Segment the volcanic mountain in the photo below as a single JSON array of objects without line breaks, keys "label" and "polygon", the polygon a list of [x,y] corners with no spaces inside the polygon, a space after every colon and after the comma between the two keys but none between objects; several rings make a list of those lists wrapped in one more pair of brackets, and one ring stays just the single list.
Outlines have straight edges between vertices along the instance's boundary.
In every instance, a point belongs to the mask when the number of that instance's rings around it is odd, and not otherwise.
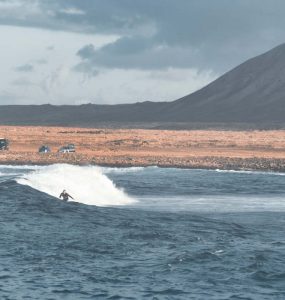
[{"label": "volcanic mountain", "polygon": [[196,92],[171,103],[167,111],[164,115],[167,118],[173,120],[199,122],[221,122],[225,123],[232,122],[245,123],[243,122],[256,123],[285,123],[285,43],[268,52],[247,61],[222,76],[207,86]]},{"label": "volcanic mountain", "polygon": [[0,106],[0,124],[17,125],[51,125],[74,126],[84,126],[88,127],[112,124],[134,126],[138,124],[143,127],[147,124],[153,123],[160,124],[172,123],[195,124],[255,124],[260,125],[285,124],[285,43],[271,50],[247,61],[230,71],[203,88],[187,96],[172,102],[146,102],[131,104],[109,105],[101,105],[89,104],[77,106],[29,105],[22,105]]}]

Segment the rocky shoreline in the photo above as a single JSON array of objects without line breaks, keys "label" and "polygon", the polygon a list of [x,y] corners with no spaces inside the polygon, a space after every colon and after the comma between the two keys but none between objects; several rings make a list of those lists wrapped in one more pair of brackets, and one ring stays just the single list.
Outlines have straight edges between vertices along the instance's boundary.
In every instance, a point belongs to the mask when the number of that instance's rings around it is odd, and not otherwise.
[{"label": "rocky shoreline", "polygon": [[[94,165],[120,167],[150,166],[184,168],[234,170],[249,170],[285,172],[285,131],[243,131],[193,130],[187,131],[120,129],[97,129],[46,127],[30,127],[0,126],[0,136],[7,138],[10,143],[9,150],[0,151],[0,164],[27,165],[45,165],[59,163],[65,163],[81,165]],[[76,147],[76,153],[61,153],[57,151],[60,147],[73,142]],[[37,153],[40,145],[50,145],[51,153]]]},{"label": "rocky shoreline", "polygon": [[166,159],[158,156],[156,157],[146,157],[134,158],[122,156],[109,157],[103,156],[90,158],[83,155],[74,154],[62,155],[57,155],[49,154],[34,156],[32,159],[28,153],[27,154],[17,155],[10,154],[5,156],[4,160],[0,153],[0,164],[7,165],[47,165],[59,163],[63,163],[79,165],[93,165],[113,167],[142,167],[155,166],[163,168],[178,168],[201,169],[239,170],[264,171],[285,172],[285,159],[263,158],[244,158],[222,157],[214,157],[208,156],[204,157],[180,158],[179,157]]}]

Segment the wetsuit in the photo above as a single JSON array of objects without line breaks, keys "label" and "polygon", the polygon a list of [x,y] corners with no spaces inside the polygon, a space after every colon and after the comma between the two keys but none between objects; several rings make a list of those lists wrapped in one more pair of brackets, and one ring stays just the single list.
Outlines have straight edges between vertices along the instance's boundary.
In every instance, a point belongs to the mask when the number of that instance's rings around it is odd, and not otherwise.
[{"label": "wetsuit", "polygon": [[68,201],[70,197],[71,198],[73,199],[68,193],[64,192],[62,192],[59,197],[62,198],[63,198],[64,201]]}]

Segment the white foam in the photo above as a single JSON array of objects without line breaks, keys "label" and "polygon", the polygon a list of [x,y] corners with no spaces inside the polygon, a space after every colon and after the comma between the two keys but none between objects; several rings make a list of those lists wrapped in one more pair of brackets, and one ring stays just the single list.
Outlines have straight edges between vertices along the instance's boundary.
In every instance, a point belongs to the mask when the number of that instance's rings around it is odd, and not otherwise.
[{"label": "white foam", "polygon": [[42,166],[36,165],[0,165],[0,169],[17,169],[21,170],[19,169],[26,170],[36,170],[42,168]]},{"label": "white foam", "polygon": [[285,201],[283,195],[275,196],[267,195],[269,196],[238,195],[240,196],[226,195],[206,195],[204,196],[187,196],[165,197],[152,197],[150,196],[140,197],[135,205],[137,207],[154,210],[175,211],[208,212],[206,213],[221,212],[262,212],[266,211],[285,212]]},{"label": "white foam", "polygon": [[57,164],[54,165],[43,167],[23,176],[16,181],[20,184],[26,185],[55,197],[58,197],[64,188],[74,199],[74,201],[90,205],[107,206],[132,204],[136,201],[127,195],[122,190],[118,189],[112,181],[105,175],[103,173],[101,168],[93,166],[77,166],[65,164]]},{"label": "white foam", "polygon": [[101,167],[102,171],[106,174],[113,173],[117,173],[121,174],[128,173],[134,173],[142,171],[146,168],[144,167],[124,167],[120,168],[114,167]]},{"label": "white foam", "polygon": [[229,173],[246,174],[253,174],[270,175],[281,176],[285,176],[285,173],[280,172],[266,171],[261,171],[239,170],[228,170],[216,169],[215,172],[224,173]]},{"label": "white foam", "polygon": [[16,176],[20,174],[18,173],[17,173],[11,172],[13,173],[7,172],[1,172],[0,170],[0,176]]}]

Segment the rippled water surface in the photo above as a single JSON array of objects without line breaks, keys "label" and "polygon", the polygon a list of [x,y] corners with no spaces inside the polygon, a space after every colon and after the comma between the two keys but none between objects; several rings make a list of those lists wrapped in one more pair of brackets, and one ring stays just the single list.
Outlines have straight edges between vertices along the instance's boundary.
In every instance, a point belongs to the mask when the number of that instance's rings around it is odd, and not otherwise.
[{"label": "rippled water surface", "polygon": [[[0,299],[285,299],[285,174],[247,172],[165,169],[152,167],[123,169],[55,165],[47,167],[0,166]],[[74,202],[65,202],[56,198],[64,188],[76,198]]]}]

